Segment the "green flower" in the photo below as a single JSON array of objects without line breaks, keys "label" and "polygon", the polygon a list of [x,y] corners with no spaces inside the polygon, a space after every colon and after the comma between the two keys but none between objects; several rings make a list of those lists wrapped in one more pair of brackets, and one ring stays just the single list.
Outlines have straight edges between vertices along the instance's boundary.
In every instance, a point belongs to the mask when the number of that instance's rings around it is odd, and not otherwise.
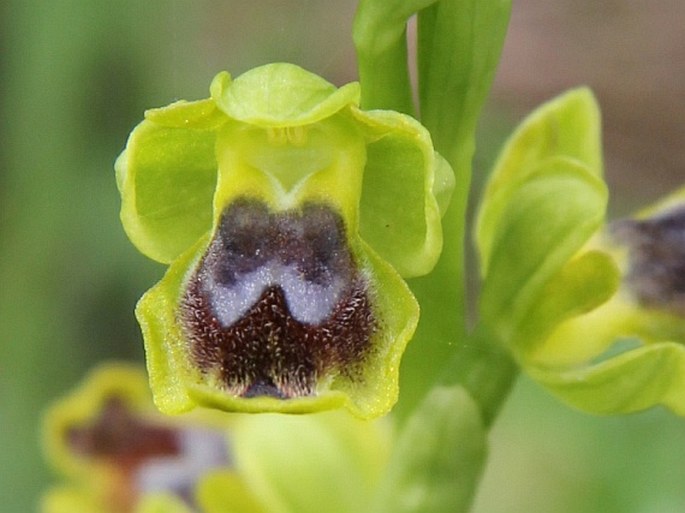
[{"label": "green flower", "polygon": [[428,273],[438,258],[442,244],[440,217],[448,202],[454,178],[447,163],[433,151],[428,132],[412,118],[392,111],[359,111],[359,86],[355,83],[338,88],[292,64],[270,64],[250,71],[233,81],[223,72],[212,81],[210,100],[177,103],[147,112],[145,120],[134,130],[116,165],[118,186],[122,196],[122,222],[131,240],[146,256],[171,265],[163,279],[142,297],[136,312],[144,334],[151,384],[156,405],[166,413],[182,412],[199,405],[233,411],[305,412],[344,406],[363,418],[385,414],[396,401],[400,357],[417,324],[418,306],[402,278]]},{"label": "green flower", "polygon": [[305,416],[271,414],[259,415],[232,415],[206,410],[175,417],[162,416],[154,407],[144,372],[140,368],[118,364],[107,364],[93,371],[79,388],[55,404],[45,417],[45,438],[47,456],[68,482],[47,491],[42,502],[42,512],[50,513],[318,513],[324,503],[329,513],[356,513],[363,510],[377,487],[389,456],[391,436],[387,423],[360,421],[341,410]]},{"label": "green flower", "polygon": [[637,411],[660,403],[680,415],[685,414],[685,190],[681,190],[635,217],[610,223],[591,243],[589,251],[603,251],[612,256],[620,269],[621,283],[610,299],[597,308],[561,323],[529,357],[532,375],[567,402],[596,413],[621,413]]},{"label": "green flower", "polygon": [[685,304],[682,279],[685,262],[685,195],[682,191],[637,219],[605,224],[607,193],[602,177],[599,109],[590,91],[578,88],[540,107],[516,130],[502,152],[487,187],[479,213],[476,234],[483,274],[483,290],[479,309],[483,323],[491,328],[496,338],[510,349],[525,370],[535,379],[564,400],[584,410],[600,413],[621,413],[663,404],[681,414],[685,414]]}]

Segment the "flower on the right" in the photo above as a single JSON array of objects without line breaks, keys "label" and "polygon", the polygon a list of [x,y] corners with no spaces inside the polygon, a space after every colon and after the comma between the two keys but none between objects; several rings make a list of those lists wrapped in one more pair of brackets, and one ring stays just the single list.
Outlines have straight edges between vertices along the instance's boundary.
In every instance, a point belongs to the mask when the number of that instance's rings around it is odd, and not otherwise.
[{"label": "flower on the right", "polygon": [[475,236],[479,252],[483,284],[479,307],[482,324],[491,328],[492,336],[509,349],[526,373],[562,400],[578,408],[592,413],[615,414],[637,411],[661,404],[680,415],[685,415],[685,187],[631,218],[607,222],[605,216],[608,193],[602,177],[600,113],[592,92],[583,88],[571,91],[543,105],[523,122],[504,147],[490,178],[479,210]]}]

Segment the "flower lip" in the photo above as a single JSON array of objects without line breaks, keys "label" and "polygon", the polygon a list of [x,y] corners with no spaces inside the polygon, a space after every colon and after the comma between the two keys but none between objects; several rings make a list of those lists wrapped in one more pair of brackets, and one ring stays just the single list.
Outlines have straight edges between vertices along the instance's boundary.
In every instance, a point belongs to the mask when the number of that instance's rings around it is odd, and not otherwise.
[{"label": "flower lip", "polygon": [[192,346],[192,355],[199,368],[206,373],[219,372],[220,380],[231,393],[245,398],[267,396],[283,399],[313,395],[318,381],[338,372],[353,372],[368,350],[376,325],[365,281],[356,268],[346,240],[342,220],[327,206],[306,204],[299,213],[290,211],[270,213],[265,205],[256,200],[240,199],[231,204],[223,214],[214,239],[190,280],[181,304],[179,317]]},{"label": "flower lip", "polygon": [[628,262],[627,283],[639,302],[646,307],[661,309],[680,316],[685,316],[685,205],[661,213],[653,217],[638,220],[628,219],[617,221],[611,226],[611,232],[615,239],[628,247]]},{"label": "flower lip", "polygon": [[83,457],[104,458],[110,459],[124,466],[139,466],[143,460],[154,457],[169,457],[178,456],[181,450],[176,434],[169,428],[148,424],[135,417],[125,403],[124,399],[116,396],[111,396],[104,401],[100,416],[91,424],[87,426],[71,426],[67,432],[67,443],[73,452]]}]

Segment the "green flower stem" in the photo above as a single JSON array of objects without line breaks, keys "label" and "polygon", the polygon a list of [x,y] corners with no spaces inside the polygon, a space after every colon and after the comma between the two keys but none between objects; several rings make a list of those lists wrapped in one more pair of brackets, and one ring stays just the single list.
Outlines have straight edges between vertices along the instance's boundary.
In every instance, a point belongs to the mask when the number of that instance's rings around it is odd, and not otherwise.
[{"label": "green flower stem", "polygon": [[[429,337],[421,341],[423,346],[430,344],[432,352],[437,343],[443,348],[435,348],[439,358],[454,351],[445,349],[443,341],[463,341],[466,335],[465,319],[466,315],[464,275],[464,246],[466,227],[466,214],[471,178],[471,163],[475,148],[475,130],[480,111],[490,87],[503,44],[511,8],[509,0],[442,0],[418,13],[418,61],[421,120],[431,133],[436,150],[444,156],[455,171],[456,185],[450,206],[443,220],[444,238],[443,257],[432,274],[415,284],[415,292],[422,307],[422,321],[431,327]],[[440,333],[451,332],[453,336],[447,339],[435,336],[436,330]],[[434,295],[433,303],[428,303],[425,298],[430,294]],[[446,313],[445,305],[451,305]]]},{"label": "green flower stem", "polygon": [[[436,362],[450,356],[458,368],[448,365],[448,372],[457,372],[459,381],[463,379],[474,384],[473,389],[488,388],[491,382],[498,382],[490,373],[497,374],[498,366],[489,369],[494,353],[478,345],[483,339],[479,336],[472,340],[466,338],[465,265],[464,245],[466,230],[466,215],[472,172],[472,159],[475,149],[475,130],[480,111],[489,90],[500,55],[512,6],[508,0],[442,0],[418,13],[418,62],[421,121],[430,131],[436,150],[443,155],[455,171],[456,185],[450,206],[443,219],[444,241],[443,256],[434,271],[424,279],[411,285],[422,307],[422,315],[416,345],[433,354]],[[468,341],[455,350],[445,341]],[[430,370],[423,373],[424,387],[429,384]],[[444,339],[443,333],[451,333],[452,337]],[[504,364],[503,371],[510,366]],[[484,383],[476,385],[478,379]]]},{"label": "green flower stem", "polygon": [[439,381],[440,385],[460,385],[467,390],[480,409],[483,425],[487,428],[492,424],[509,394],[519,372],[519,367],[506,350],[493,343],[493,338],[484,326],[478,326],[468,338],[466,342],[453,350],[453,355]]},{"label": "green flower stem", "polygon": [[[471,163],[475,147],[475,128],[480,111],[490,87],[503,43],[510,12],[510,0],[462,0],[418,1],[401,3],[361,0],[356,19],[354,37],[358,52],[363,108],[391,108],[411,112],[407,107],[411,94],[407,70],[407,52],[405,39],[406,21],[413,13],[418,13],[418,54],[419,92],[421,121],[430,131],[436,150],[445,157],[455,171],[457,181],[451,203],[443,219],[444,243],[442,256],[435,269],[428,276],[410,281],[410,285],[421,306],[421,318],[416,335],[408,348],[401,376],[401,399],[395,411],[401,417],[409,415],[434,383],[437,363],[449,360],[455,352],[455,343],[465,341],[467,337],[464,274],[465,219],[471,178]],[[457,348],[455,358],[462,358],[461,350]]]},{"label": "green flower stem", "polygon": [[[518,367],[504,349],[497,345],[485,326],[479,326],[469,335],[466,324],[465,269],[464,245],[466,229],[466,213],[471,177],[471,163],[475,147],[475,128],[480,111],[492,81],[504,39],[511,6],[508,0],[441,0],[437,2],[409,2],[418,14],[418,51],[419,93],[421,120],[429,130],[436,150],[447,159],[456,175],[456,188],[443,219],[444,247],[437,265],[429,275],[408,281],[421,306],[421,317],[416,334],[405,355],[401,376],[401,396],[393,413],[403,426],[402,443],[396,451],[396,476],[389,477],[386,486],[391,490],[410,489],[433,499],[420,501],[420,505],[396,497],[391,509],[395,511],[467,511],[482,472],[486,444],[478,445],[476,431],[445,423],[432,410],[436,392],[442,390],[450,397],[458,397],[458,390],[465,390],[473,401],[472,420],[486,431],[495,419],[516,378]],[[410,96],[406,64],[405,23],[412,12],[385,8],[382,1],[362,0],[355,24],[355,37],[359,58],[364,108],[402,108]],[[440,454],[473,445],[474,456],[457,471],[440,458]],[[423,480],[422,469],[441,469],[452,492],[442,499],[436,479]],[[406,455],[401,447],[424,447],[429,431],[440,439],[440,450],[425,449],[423,456],[409,448]],[[438,436],[430,430],[435,423],[445,424],[445,431]],[[398,65],[391,69],[385,66],[392,54]],[[402,487],[403,476],[410,481]],[[398,23],[398,15],[406,16]]]}]

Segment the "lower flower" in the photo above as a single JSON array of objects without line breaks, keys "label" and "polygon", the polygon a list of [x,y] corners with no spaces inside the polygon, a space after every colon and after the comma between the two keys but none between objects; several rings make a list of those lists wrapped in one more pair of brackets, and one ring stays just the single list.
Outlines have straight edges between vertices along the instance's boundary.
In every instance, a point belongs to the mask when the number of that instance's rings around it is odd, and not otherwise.
[{"label": "lower flower", "polygon": [[305,416],[229,414],[205,410],[176,417],[161,416],[154,408],[144,371],[128,365],[110,364],[95,369],[77,390],[54,405],[46,415],[45,426],[46,452],[53,465],[65,477],[65,484],[50,489],[42,499],[42,513],[264,513],[268,511],[287,513],[314,513],[320,511],[323,503],[331,513],[356,513],[363,509],[379,480],[389,453],[390,435],[386,424],[359,421],[340,411]]}]

